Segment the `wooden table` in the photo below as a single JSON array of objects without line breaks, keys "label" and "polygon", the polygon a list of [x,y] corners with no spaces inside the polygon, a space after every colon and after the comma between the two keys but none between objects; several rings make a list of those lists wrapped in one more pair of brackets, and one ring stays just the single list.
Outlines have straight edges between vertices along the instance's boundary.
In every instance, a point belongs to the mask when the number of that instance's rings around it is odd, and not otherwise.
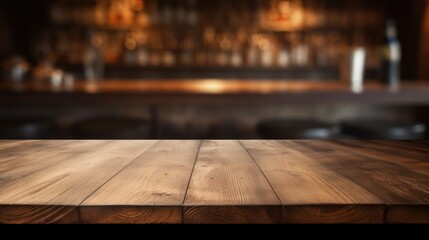
[{"label": "wooden table", "polygon": [[155,140],[54,140],[48,141],[31,140],[27,141],[0,141],[0,223],[7,223],[429,223],[429,141],[278,141],[248,140],[244,141],[180,140],[159,141]]}]

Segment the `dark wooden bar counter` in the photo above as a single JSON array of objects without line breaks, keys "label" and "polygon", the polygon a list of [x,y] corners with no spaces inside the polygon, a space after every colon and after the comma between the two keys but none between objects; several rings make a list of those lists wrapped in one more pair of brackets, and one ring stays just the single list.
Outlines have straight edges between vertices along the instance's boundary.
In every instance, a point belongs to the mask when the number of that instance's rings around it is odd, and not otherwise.
[{"label": "dark wooden bar counter", "polygon": [[429,141],[295,141],[231,140],[227,141],[171,140],[166,141],[150,140],[103,140],[0,141],[0,223],[7,223],[429,223]]},{"label": "dark wooden bar counter", "polygon": [[116,103],[162,105],[189,104],[226,104],[230,105],[239,104],[293,104],[350,103],[362,103],[406,105],[429,105],[429,81],[403,82],[399,91],[391,93],[386,85],[373,81],[368,81],[365,85],[365,91],[360,94],[351,93],[348,83],[336,81],[307,81],[273,80],[231,80],[209,79],[197,79],[193,80],[103,80],[96,83],[89,83],[78,80],[71,89],[67,89],[63,87],[54,88],[48,83],[27,82],[17,86],[9,83],[0,83],[0,104],[21,104],[26,103],[63,104],[72,101],[76,104],[81,103],[92,103],[100,101],[107,103]]}]

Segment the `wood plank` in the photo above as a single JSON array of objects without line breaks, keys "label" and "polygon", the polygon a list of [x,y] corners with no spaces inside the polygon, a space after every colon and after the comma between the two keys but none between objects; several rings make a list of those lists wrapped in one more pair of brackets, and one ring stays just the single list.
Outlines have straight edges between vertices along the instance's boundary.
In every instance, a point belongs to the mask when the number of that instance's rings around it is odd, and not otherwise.
[{"label": "wood plank", "polygon": [[[420,212],[419,222],[429,222],[429,212],[427,206],[429,203],[429,179],[427,175],[411,170],[413,167],[405,167],[388,158],[375,155],[371,156],[366,154],[361,153],[366,151],[362,149],[357,150],[350,147],[343,146],[337,143],[324,141],[316,141],[286,142],[282,141],[282,143],[296,148],[303,152],[307,155],[316,159],[326,167],[345,176],[355,183],[361,186],[388,204],[387,212],[385,221],[390,223],[403,222],[415,220],[414,212]],[[314,144],[327,148],[333,149],[333,151],[320,153],[311,150]],[[402,209],[402,214],[394,214],[395,209]],[[408,212],[408,216],[404,215]]]},{"label": "wood plank", "polygon": [[427,142],[421,141],[423,142],[413,141],[381,141],[381,144],[386,145],[391,147],[396,148],[402,149],[415,152],[419,152],[427,154],[429,154],[429,150],[428,145],[429,147],[429,142],[425,141]]},{"label": "wood plank", "polygon": [[378,204],[358,204],[326,204],[308,205],[288,205],[284,206],[283,215],[284,223],[289,224],[379,224],[383,223],[385,210],[385,206]]},{"label": "wood plank", "polygon": [[360,146],[352,141],[335,141],[335,147],[337,150],[348,151],[352,152],[360,156],[378,159],[387,162],[387,163],[396,165],[409,170],[414,171],[421,174],[429,176],[429,154],[425,155],[420,154],[419,156],[415,156],[418,152],[409,150],[406,152],[397,152],[398,148],[388,148],[384,151],[374,149],[373,150],[374,146],[368,144],[364,144]]},{"label": "wood plank", "polygon": [[292,147],[287,147],[276,141],[246,140],[248,141],[241,141],[268,179],[283,204],[283,223],[382,223],[384,215],[384,209],[383,202],[372,194],[350,180],[325,167],[319,163],[317,159],[309,157]]},{"label": "wood plank", "polygon": [[200,141],[185,141],[178,140],[174,141],[163,141],[156,144],[134,161],[102,187],[84,202],[80,205],[80,212],[83,222],[88,223],[182,223],[182,211],[181,204],[183,203],[191,174],[199,148]]},{"label": "wood plank", "polygon": [[392,205],[388,207],[386,219],[386,223],[403,223],[410,224],[414,223],[425,224],[429,224],[429,205],[425,204],[426,205]]},{"label": "wood plank", "polygon": [[202,142],[196,164],[191,179],[189,187],[184,204],[184,223],[281,223],[281,204],[272,188],[256,164],[246,151],[238,141],[212,141],[207,140]]},{"label": "wood plank", "polygon": [[426,148],[429,143],[429,139],[423,139],[421,140],[402,140],[399,142],[405,142],[415,145],[426,146]]},{"label": "wood plank", "polygon": [[398,146],[392,146],[386,145],[390,142],[382,141],[368,141],[358,140],[355,140],[351,141],[338,141],[341,143],[350,146],[354,146],[366,149],[370,149],[374,150],[379,151],[379,152],[402,157],[421,161],[425,161],[429,162],[429,151],[428,153],[412,150]]},{"label": "wood plank", "polygon": [[33,154],[36,151],[40,151],[46,148],[52,148],[56,146],[60,146],[65,143],[69,140],[34,140],[20,140],[22,141],[17,141],[14,143],[9,144],[5,147],[0,149],[2,153],[0,157],[0,163],[10,160],[15,158]]},{"label": "wood plank", "polygon": [[[64,161],[59,162],[36,173],[18,178],[5,184],[0,185],[0,207],[3,211],[0,212],[0,223],[15,223],[24,221],[21,215],[30,216],[25,221],[29,223],[45,223],[53,221],[56,222],[76,222],[80,220],[76,218],[78,210],[77,206],[81,203],[106,182],[121,170],[155,143],[157,141],[112,141],[87,153],[83,153]],[[49,205],[49,211],[46,210]],[[31,209],[30,214],[28,209]]]},{"label": "wood plank", "polygon": [[203,141],[199,150],[199,141],[36,141],[9,141],[0,141],[0,223],[77,223],[81,221],[88,223],[282,223],[289,223],[379,223],[383,221],[390,223],[429,223],[429,162],[427,158],[426,142],[376,141]]},{"label": "wood plank", "polygon": [[[23,141],[21,140],[0,140],[0,149],[4,149],[10,147],[18,145],[22,145],[23,143]],[[40,140],[26,140],[25,142],[27,143],[39,141]]]},{"label": "wood plank", "polygon": [[0,224],[26,224],[30,223],[41,224],[52,224],[50,223],[60,224],[79,223],[79,215],[78,210],[76,206],[66,206],[44,205],[20,205],[11,204],[7,205],[0,205]]},{"label": "wood plank", "polygon": [[[86,152],[91,151],[95,148],[104,144],[108,144],[109,141],[95,140],[88,140],[82,141],[67,141],[59,146],[54,144],[43,147],[36,148],[32,154],[18,154],[18,156],[1,162],[0,167],[0,185],[2,185],[19,178],[33,174],[43,169],[66,160],[73,157]],[[0,155],[2,152],[0,149]]]}]

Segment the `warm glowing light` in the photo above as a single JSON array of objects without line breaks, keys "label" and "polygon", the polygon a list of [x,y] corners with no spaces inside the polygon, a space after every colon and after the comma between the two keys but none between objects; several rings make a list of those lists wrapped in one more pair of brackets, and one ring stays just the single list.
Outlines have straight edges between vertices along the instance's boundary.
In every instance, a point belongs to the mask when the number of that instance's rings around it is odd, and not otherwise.
[{"label": "warm glowing light", "polygon": [[96,35],[92,37],[91,40],[91,44],[96,47],[101,47],[103,44],[103,39],[98,35]]},{"label": "warm glowing light", "polygon": [[290,1],[283,1],[279,3],[279,9],[282,14],[289,14],[291,11],[292,10],[291,3]]},{"label": "warm glowing light", "polygon": [[198,83],[197,88],[198,91],[201,91],[209,93],[221,93],[225,91],[225,84],[222,80],[210,79],[209,80],[205,80]]},{"label": "warm glowing light", "polygon": [[94,81],[91,81],[93,82],[89,82],[86,86],[85,84],[85,90],[90,93],[97,93],[99,89],[99,88],[98,84]]},{"label": "warm glowing light", "polygon": [[137,44],[136,40],[132,38],[128,38],[127,40],[126,38],[125,45],[128,50],[134,50],[136,48]]},{"label": "warm glowing light", "polygon": [[142,0],[135,0],[134,3],[134,10],[136,11],[140,11],[144,9],[144,1]]},{"label": "warm glowing light", "polygon": [[229,39],[225,38],[223,40],[222,38],[220,45],[222,50],[227,50],[231,49],[232,45],[231,41]]}]

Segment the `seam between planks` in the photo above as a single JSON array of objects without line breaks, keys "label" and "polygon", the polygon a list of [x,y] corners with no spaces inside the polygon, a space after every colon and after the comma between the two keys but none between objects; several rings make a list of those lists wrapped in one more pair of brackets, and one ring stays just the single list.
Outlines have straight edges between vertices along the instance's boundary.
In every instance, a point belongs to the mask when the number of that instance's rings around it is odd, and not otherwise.
[{"label": "seam between planks", "polygon": [[[341,141],[336,140],[331,142],[335,143],[334,144],[338,145],[342,148],[348,148],[352,149],[357,152],[354,153],[354,154],[361,157],[370,159],[381,162],[384,164],[395,166],[399,168],[408,170],[414,173],[421,174],[423,174],[418,172],[417,172],[412,169],[407,168],[396,163],[396,161],[394,162],[390,162],[385,160],[385,158],[377,157],[366,156],[365,154],[360,153],[359,148],[359,146],[355,145],[352,143]],[[366,187],[360,186],[362,187],[369,192],[378,198],[383,202],[384,209],[383,214],[383,223],[381,224],[388,224],[387,221],[388,216],[391,211],[391,209],[392,205],[396,205],[384,200],[376,194],[371,192],[365,188]],[[386,151],[384,151],[370,147],[369,148],[370,150],[381,154],[385,154],[387,156],[397,156],[399,155],[392,154]],[[404,156],[400,156],[398,157],[405,159],[409,159],[418,162],[424,162],[424,161],[413,159],[415,158],[409,158]],[[337,173],[349,179],[351,179],[339,172]],[[305,146],[303,147],[307,148],[309,147]],[[416,151],[414,150],[409,150],[412,151]]]},{"label": "seam between planks", "polygon": [[389,205],[391,205],[387,203],[385,204],[384,205],[384,210],[383,215],[384,213],[383,219],[383,223],[381,224],[387,224],[387,218],[389,209]]},{"label": "seam between planks", "polygon": [[83,223],[81,216],[81,206],[83,202],[84,202],[96,192],[109,182],[121,172],[132,163],[142,156],[144,154],[149,150],[159,143],[160,142],[159,140],[154,143],[148,148],[135,158],[127,164],[111,177],[97,188],[85,198],[77,205],[78,209],[78,215],[80,224],[81,223]]},{"label": "seam between planks", "polygon": [[185,206],[184,206],[187,196],[189,188],[196,164],[198,157],[200,153],[201,147],[203,140],[200,140],[197,152],[195,158],[194,162],[190,175],[187,186],[184,196],[183,200],[180,206],[181,210],[182,219],[182,224],[186,223],[185,222],[184,210]]},{"label": "seam between planks", "polygon": [[[356,183],[359,186],[381,201],[381,203],[379,204],[368,204],[371,205],[379,205],[383,207],[384,208],[383,211],[382,223],[380,224],[384,224],[386,223],[387,213],[389,211],[388,206],[389,208],[389,203],[381,198],[377,195],[372,192],[365,187],[361,185]],[[335,173],[344,177],[344,178],[349,180],[353,182],[353,179],[346,175],[345,175],[340,171],[334,171]],[[284,140],[277,140],[277,142],[283,146],[288,147],[283,141],[286,141]],[[307,146],[304,145],[303,148],[308,150],[311,151],[311,149]],[[330,168],[323,164],[321,165],[328,169]],[[327,156],[323,154],[322,154],[325,158]],[[307,155],[304,156],[308,157]]]},{"label": "seam between planks", "polygon": [[283,212],[284,210],[283,203],[279,197],[277,193],[269,180],[263,171],[255,160],[246,147],[242,144],[241,140],[237,140],[241,146],[242,146],[245,151],[256,165],[268,183],[271,189],[272,189],[280,204],[281,212],[281,224],[283,224]]}]

